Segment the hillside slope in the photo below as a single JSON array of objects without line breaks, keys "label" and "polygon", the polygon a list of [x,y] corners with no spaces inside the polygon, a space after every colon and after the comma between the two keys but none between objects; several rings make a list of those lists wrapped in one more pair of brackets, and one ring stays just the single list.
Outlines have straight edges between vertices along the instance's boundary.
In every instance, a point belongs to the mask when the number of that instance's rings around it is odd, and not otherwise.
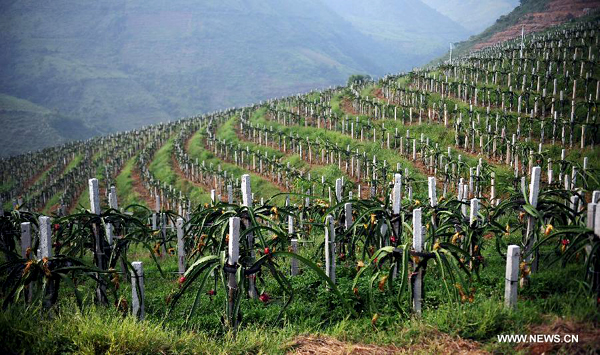
[{"label": "hillside slope", "polygon": [[[486,31],[478,42],[473,47],[475,50],[487,47],[497,43],[502,42],[520,35],[523,30],[525,34],[542,30],[563,23],[569,20],[583,16],[600,7],[600,1],[596,0],[580,0],[564,1],[560,0],[542,1],[534,1],[530,0],[533,6],[531,11],[526,13],[522,12],[514,24],[508,19],[503,21],[499,20],[499,25],[491,32]],[[535,6],[539,3],[539,7]]]},{"label": "hillside slope", "polygon": [[0,156],[7,156],[47,147],[59,145],[74,139],[83,139],[98,134],[98,132],[84,125],[78,120],[70,118],[28,101],[4,94],[0,94],[0,138]]},{"label": "hillside slope", "polygon": [[[357,73],[376,75],[407,70],[444,51],[448,42],[463,39],[467,34],[462,27],[418,1],[376,1],[350,14],[337,7],[331,9],[321,0],[294,1],[290,0],[209,0],[200,2],[188,0],[145,0],[98,2],[88,0],[58,0],[46,3],[24,0],[0,2],[0,93],[34,103],[60,115],[78,120],[82,130],[73,137],[132,129],[145,125],[258,101],[269,98],[345,83],[349,75]],[[35,120],[30,118],[20,125],[35,124]],[[3,121],[13,124],[11,117],[2,117]],[[0,147],[8,146],[9,141],[1,140]]]},{"label": "hillside slope", "polygon": [[[297,1],[289,0],[226,1],[146,0],[99,2],[88,0],[59,0],[48,3],[26,0],[1,2],[0,10],[0,93],[28,101],[64,116],[77,119],[80,127],[92,127],[78,132],[73,137],[89,136],[90,132],[105,133],[136,128],[145,125],[224,108],[246,104],[271,97],[297,93],[315,88],[344,83],[350,74],[365,73],[375,75],[407,69],[422,62],[436,48],[434,44],[425,52],[405,50],[414,38],[407,34],[404,47],[395,45],[399,41],[387,42],[363,32],[318,0]],[[426,43],[433,33],[420,33],[417,39]],[[30,149],[16,141],[15,149]],[[35,128],[35,120],[28,118],[21,126],[33,123]],[[455,41],[464,33],[459,31],[452,37]],[[13,124],[11,117],[2,117],[3,121]],[[10,143],[3,139],[0,148]]]},{"label": "hillside slope", "polygon": [[[463,55],[472,50],[476,50],[491,46],[520,36],[523,30],[525,34],[540,31],[575,19],[590,20],[597,16],[600,8],[600,0],[574,0],[570,1],[558,0],[522,0],[520,5],[507,15],[501,17],[491,26],[479,34],[471,37],[465,41],[456,43],[453,52],[453,58]],[[434,60],[427,65],[433,65],[449,59],[449,52],[440,58]]]}]

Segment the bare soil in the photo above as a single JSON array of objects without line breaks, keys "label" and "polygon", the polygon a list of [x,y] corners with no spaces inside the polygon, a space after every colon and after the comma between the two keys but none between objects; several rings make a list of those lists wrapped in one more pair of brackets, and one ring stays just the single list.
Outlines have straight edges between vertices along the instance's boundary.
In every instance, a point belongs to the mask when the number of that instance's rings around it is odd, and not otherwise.
[{"label": "bare soil", "polygon": [[355,116],[358,116],[359,114],[354,108],[351,101],[349,99],[345,98],[341,101],[340,105],[342,110],[345,112]]},{"label": "bare soil", "polygon": [[150,196],[149,192],[143,185],[140,174],[139,170],[135,166],[131,171],[131,176],[133,183],[133,188],[136,194],[145,201],[148,207],[150,208],[153,206],[154,202]]},{"label": "bare soil", "polygon": [[[235,130],[238,140],[242,142],[246,142],[253,143],[252,141],[243,136],[238,127],[236,126]],[[311,169],[314,167],[325,167],[328,165],[321,164],[314,162],[309,162],[305,157],[305,162],[309,165]],[[288,156],[292,154],[291,150],[284,151],[282,146],[281,145],[278,149],[274,146],[270,147],[276,149]],[[356,178],[349,175],[347,177],[352,181],[357,184],[359,184],[361,180],[356,179]],[[272,182],[276,184],[276,182],[269,178]],[[273,117],[270,117],[271,120],[273,120]],[[317,160],[316,158],[315,161]]]},{"label": "bare soil", "polygon": [[313,354],[351,354],[355,355],[364,354],[404,354],[408,353],[429,354],[485,354],[489,353],[481,349],[481,344],[472,341],[450,336],[443,333],[435,332],[434,336],[421,337],[414,343],[408,346],[400,347],[392,345],[382,346],[341,341],[331,337],[325,336],[301,336],[294,339],[287,354],[300,354],[304,355]]},{"label": "bare soil", "polygon": [[42,174],[43,174],[51,168],[54,164],[52,163],[50,163],[41,170],[39,172],[24,183],[23,188],[25,190],[31,187],[34,183],[38,181]]},{"label": "bare soil", "polygon": [[591,354],[600,352],[600,328],[592,323],[577,322],[572,320],[567,320],[557,317],[549,323],[541,325],[531,326],[529,334],[539,334],[550,335],[559,334],[563,340],[565,335],[578,335],[578,342],[568,343],[554,343],[550,342],[540,343],[529,343],[518,346],[517,349],[530,354],[565,353],[566,354]]},{"label": "bare soil", "polygon": [[540,12],[528,14],[522,17],[518,23],[501,32],[496,33],[487,41],[476,44],[472,49],[476,50],[488,47],[498,43],[521,36],[521,30],[523,27],[525,33],[537,32],[556,25],[563,23],[572,18],[580,17],[588,13],[592,9],[597,9],[600,5],[600,0],[572,0],[568,1],[562,0],[554,0],[548,4],[547,8],[544,12]]}]

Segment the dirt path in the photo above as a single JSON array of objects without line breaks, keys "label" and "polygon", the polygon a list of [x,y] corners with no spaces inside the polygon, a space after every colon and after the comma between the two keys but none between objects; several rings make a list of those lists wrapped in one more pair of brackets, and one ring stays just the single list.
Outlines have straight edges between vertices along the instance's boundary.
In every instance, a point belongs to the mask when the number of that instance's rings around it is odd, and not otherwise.
[{"label": "dirt path", "polygon": [[79,200],[85,189],[85,187],[80,187],[82,188],[79,188],[77,193],[74,198],[69,204],[66,209],[66,212],[70,214],[73,213],[73,212],[78,205],[77,204]]},{"label": "dirt path", "polygon": [[[499,167],[501,166],[505,167],[510,166],[505,164],[502,157],[493,158],[489,156],[482,153],[474,153],[463,149],[454,145],[450,146],[458,152],[463,155],[476,159],[483,158],[483,160],[493,166]],[[377,96],[381,95],[381,89],[374,89],[374,93],[378,92]],[[416,125],[419,123],[414,123],[412,124],[405,124],[405,126]],[[428,119],[428,117],[426,116],[421,119]]]},{"label": "dirt path", "polygon": [[194,133],[189,136],[184,143],[184,150],[187,152],[189,152],[189,147],[191,143],[191,141],[193,137],[196,133]]},{"label": "dirt path", "polygon": [[[245,142],[255,144],[262,146],[262,145],[253,142],[244,137],[236,125],[235,132],[237,137],[240,142]],[[313,162],[312,163],[304,160],[308,165],[310,169],[317,167],[327,167],[328,165],[321,164]],[[270,148],[275,149],[281,152],[288,158],[292,153],[291,151],[284,151],[282,147],[277,148],[267,146]],[[356,184],[360,184],[361,181],[349,175],[345,176]],[[271,117],[267,119],[273,120],[273,118]],[[264,177],[271,181],[268,177]],[[277,183],[273,182],[275,184]]]},{"label": "dirt path", "polygon": [[134,167],[131,172],[131,176],[133,183],[133,189],[136,194],[147,204],[148,208],[152,208],[155,203],[151,197],[149,192],[144,186],[142,182],[139,170],[137,167]]},{"label": "dirt path", "polygon": [[359,116],[360,114],[354,108],[352,103],[349,99],[344,97],[341,101],[340,103],[340,107],[342,110],[344,112],[354,116]]},{"label": "dirt path", "polygon": [[46,172],[53,166],[55,165],[54,163],[50,163],[35,175],[25,182],[23,186],[23,190],[27,190],[28,189],[37,182],[42,175]]},{"label": "dirt path", "polygon": [[[181,169],[178,163],[174,154],[171,154],[171,162],[172,168],[180,180],[189,182],[192,185],[201,189],[206,193],[210,193],[211,190],[215,188],[205,184],[193,181],[187,178],[184,173]],[[221,201],[227,202],[227,196],[221,194]],[[185,146],[187,152],[187,143]]]},{"label": "dirt path", "polygon": [[[250,169],[247,169],[250,172],[260,177],[265,180],[269,181],[270,182],[281,192],[288,192],[283,185],[278,184],[275,179],[274,179],[270,177],[259,173]],[[222,158],[215,155],[216,158],[223,162],[237,166],[245,170],[246,170],[245,168],[238,166],[240,165],[235,164],[235,162],[229,159]],[[211,151],[209,146],[205,143],[208,143],[205,141],[204,147],[207,151]]]},{"label": "dirt path", "polygon": [[[405,159],[411,164],[420,172],[425,176],[429,176],[430,174],[424,164],[418,159],[416,161],[412,161],[410,158],[402,156]],[[348,176],[351,180],[357,184],[361,183],[363,181],[357,179],[353,177]],[[441,188],[443,186],[441,181],[437,180],[436,181],[437,185]],[[394,151],[394,152],[399,154],[399,150],[390,149],[388,150]],[[319,165],[315,164],[313,165],[320,166],[326,166],[324,165]],[[268,119],[272,120],[272,117],[268,118]],[[238,134],[238,138],[242,139]],[[365,186],[369,185],[365,183]],[[388,148],[384,148],[382,149],[386,149]],[[352,139],[355,140],[356,142],[356,139]]]}]

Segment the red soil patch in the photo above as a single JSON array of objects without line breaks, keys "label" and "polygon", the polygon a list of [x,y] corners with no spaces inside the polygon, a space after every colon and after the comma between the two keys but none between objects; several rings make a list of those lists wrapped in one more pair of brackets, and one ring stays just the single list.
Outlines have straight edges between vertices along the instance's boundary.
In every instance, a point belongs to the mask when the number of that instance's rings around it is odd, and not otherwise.
[{"label": "red soil patch", "polygon": [[354,108],[352,102],[347,98],[343,98],[343,99],[340,104],[342,110],[347,113],[353,115],[358,116],[359,114]]},{"label": "red soil patch", "polygon": [[[178,176],[181,180],[186,181],[197,187],[201,188],[202,190],[206,192],[210,192],[214,187],[204,184],[195,182],[187,178],[184,173],[181,169],[175,157],[175,155],[172,155],[172,166],[173,170]],[[222,195],[221,200],[225,202],[227,201],[226,196]],[[187,144],[185,144],[185,147],[187,147]]]},{"label": "red soil patch", "polygon": [[398,347],[394,345],[390,345],[382,346],[358,343],[344,342],[328,336],[300,336],[294,339],[287,354],[373,354],[398,354],[415,353],[432,354],[436,353],[451,354],[488,354],[481,347],[479,343],[458,338],[454,338],[444,333],[436,332],[430,336],[423,336],[410,346]]},{"label": "red soil patch", "polygon": [[[287,192],[287,191],[284,186],[277,183],[275,179],[271,178],[270,176],[264,175],[254,171],[251,171],[250,169],[248,170],[255,174],[270,182],[277,188],[282,192]],[[231,159],[226,159],[222,157],[216,157],[220,160],[227,163],[232,164],[237,166],[234,161],[230,160]],[[208,145],[206,141],[205,142],[205,149],[208,151],[212,151]]]},{"label": "red soil patch", "polygon": [[600,350],[600,329],[591,323],[576,322],[571,320],[566,320],[559,318],[555,318],[553,322],[549,324],[531,326],[529,334],[538,334],[553,335],[558,334],[563,340],[565,335],[578,335],[578,342],[564,343],[554,343],[550,342],[540,343],[528,343],[517,346],[517,349],[532,354],[556,353],[573,354],[597,354]]},{"label": "red soil patch", "polygon": [[476,50],[491,46],[520,36],[522,27],[523,27],[526,34],[533,32],[541,31],[545,29],[565,22],[574,17],[580,17],[590,12],[590,10],[600,7],[600,1],[596,0],[573,0],[569,1],[561,0],[555,0],[550,2],[544,12],[531,13],[523,16],[518,23],[502,31],[495,34],[487,41],[476,44],[472,49]]},{"label": "red soil patch", "polygon": [[[239,141],[257,144],[245,138],[236,126],[235,132],[237,137]],[[317,163],[313,162],[312,163],[305,159],[308,159],[304,157],[304,161],[308,164],[311,169],[314,167],[326,167],[327,165]],[[283,150],[283,146],[279,146],[278,149],[275,145],[270,148],[276,149],[283,153],[287,156],[291,155],[293,153],[290,151],[285,151]],[[352,181],[357,184],[361,181],[352,176],[348,175],[347,177]],[[270,116],[269,119],[273,121],[273,117]],[[275,183],[276,185],[276,182],[272,182]]]},{"label": "red soil patch", "polygon": [[[407,122],[404,124],[405,126],[418,125],[419,119],[419,114],[420,116],[419,110],[415,109],[413,109],[413,115],[416,115],[416,117],[413,117],[413,122]],[[375,88],[372,92],[373,95],[377,98],[383,101],[387,101],[382,92],[381,88]],[[425,122],[429,119],[427,110],[423,110],[423,114],[421,116],[421,122]],[[395,106],[399,106],[395,104],[393,104],[395,103],[390,103],[390,105]],[[442,122],[440,121],[436,121],[434,117],[433,120],[435,122]],[[391,118],[386,118],[389,119]]]},{"label": "red soil patch", "polygon": [[51,168],[51,167],[55,164],[51,163],[46,166],[40,171],[39,172],[24,183],[23,188],[25,190],[31,187],[34,183],[38,181],[42,174],[43,174]]},{"label": "red soil patch", "polygon": [[77,206],[77,202],[79,201],[80,197],[83,192],[85,188],[85,187],[78,189],[78,191],[74,198],[67,207],[66,211],[68,212],[66,213],[72,213],[72,212]]},{"label": "red soil patch", "polygon": [[151,198],[149,192],[143,185],[139,171],[137,168],[133,168],[131,173],[131,177],[133,182],[133,189],[137,195],[145,201],[148,207],[153,206],[154,202]]}]

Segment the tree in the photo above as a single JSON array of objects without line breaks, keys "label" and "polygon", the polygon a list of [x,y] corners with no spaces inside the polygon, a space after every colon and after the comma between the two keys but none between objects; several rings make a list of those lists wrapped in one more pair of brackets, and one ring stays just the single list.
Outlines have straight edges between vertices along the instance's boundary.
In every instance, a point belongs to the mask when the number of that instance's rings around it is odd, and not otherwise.
[{"label": "tree", "polygon": [[354,74],[349,77],[347,85],[349,86],[353,84],[361,84],[363,83],[371,80],[371,76],[370,76],[366,74]]}]

